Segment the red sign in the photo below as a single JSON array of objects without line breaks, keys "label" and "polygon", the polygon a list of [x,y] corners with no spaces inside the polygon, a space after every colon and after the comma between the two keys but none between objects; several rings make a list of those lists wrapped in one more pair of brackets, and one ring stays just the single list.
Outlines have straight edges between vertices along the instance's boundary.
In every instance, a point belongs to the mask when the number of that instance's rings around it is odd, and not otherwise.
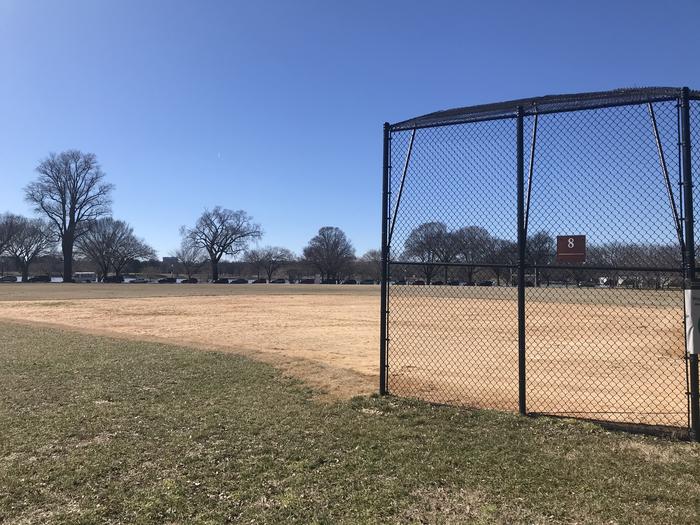
[{"label": "red sign", "polygon": [[580,263],[585,262],[586,256],[586,235],[568,235],[566,236],[557,236],[557,249],[556,254],[557,262],[573,262]]}]

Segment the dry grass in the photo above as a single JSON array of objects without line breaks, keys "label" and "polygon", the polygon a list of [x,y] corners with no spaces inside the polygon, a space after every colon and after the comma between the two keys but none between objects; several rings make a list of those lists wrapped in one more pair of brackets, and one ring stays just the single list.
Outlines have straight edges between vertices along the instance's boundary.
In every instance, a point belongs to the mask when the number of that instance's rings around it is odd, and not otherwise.
[{"label": "dry grass", "polygon": [[550,418],[524,418],[501,412],[460,409],[386,397],[360,397],[347,401],[318,403],[304,383],[281,377],[273,367],[229,353],[199,351],[170,345],[78,334],[73,331],[0,322],[0,523],[14,524],[291,523],[375,524],[398,523],[607,524],[611,523],[697,525],[700,499],[698,444],[611,432],[586,423]]}]

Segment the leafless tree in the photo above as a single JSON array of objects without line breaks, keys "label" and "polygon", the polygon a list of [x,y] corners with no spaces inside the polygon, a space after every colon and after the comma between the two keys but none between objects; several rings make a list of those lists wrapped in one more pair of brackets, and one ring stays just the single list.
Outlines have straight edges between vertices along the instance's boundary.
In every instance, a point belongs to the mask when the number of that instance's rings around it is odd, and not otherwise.
[{"label": "leafless tree", "polygon": [[[516,265],[518,257],[518,245],[513,241],[501,239],[494,239],[493,242],[494,262],[496,262],[507,265]],[[503,273],[506,271],[510,272],[509,284],[512,284],[512,274],[513,270],[512,266],[509,270],[500,266],[494,266],[493,271],[496,278],[496,284],[500,286]]]},{"label": "leafless tree", "polygon": [[108,217],[104,217],[93,222],[89,231],[79,237],[76,246],[77,250],[96,265],[101,278],[107,277],[111,268],[118,277],[129,262],[136,260],[145,260],[155,257],[155,251],[143,241],[135,236],[132,228],[126,222]]},{"label": "leafless tree", "polygon": [[206,257],[202,248],[192,241],[188,236],[182,239],[180,247],[173,254],[182,266],[189,280],[206,262]]},{"label": "leafless tree", "polygon": [[477,226],[469,226],[458,229],[453,233],[455,248],[457,255],[457,261],[471,265],[466,267],[467,283],[474,283],[474,275],[479,264],[493,261],[495,245],[493,238],[485,228]]},{"label": "leafless tree", "polygon": [[185,227],[181,227],[181,233],[208,254],[211,265],[213,281],[218,279],[218,268],[219,262],[224,255],[236,256],[247,248],[249,242],[258,239],[262,236],[262,230],[244,210],[234,211],[217,206],[212,210],[205,210],[193,228],[189,229]]},{"label": "leafless tree", "polygon": [[246,254],[245,260],[258,272],[258,278],[260,278],[260,271],[264,272],[267,277],[268,281],[271,281],[275,272],[295,259],[294,254],[286,248],[273,246],[267,246],[262,248],[249,250]]},{"label": "leafless tree", "polygon": [[93,222],[90,229],[81,237],[76,241],[76,248],[79,254],[91,261],[97,267],[98,279],[100,280],[107,276],[111,267],[113,253],[118,227],[117,221],[111,218],[102,218]]},{"label": "leafless tree", "polygon": [[376,249],[371,249],[362,255],[358,262],[360,273],[376,281],[381,280],[381,251]]},{"label": "leafless tree", "polygon": [[403,256],[408,260],[423,263],[422,269],[427,284],[431,283],[439,268],[438,263],[442,262],[451,263],[455,255],[455,249],[454,238],[443,222],[428,222],[420,225],[413,229],[404,243],[404,251]]},{"label": "leafless tree", "polygon": [[526,261],[530,264],[535,266],[535,286],[540,286],[541,275],[549,282],[549,273],[546,268],[552,261],[555,254],[555,245],[554,240],[548,232],[544,231],[540,231],[527,238],[526,245]]},{"label": "leafless tree", "polygon": [[[602,276],[606,281],[608,287],[616,287],[620,281],[621,275],[618,267],[623,266],[626,258],[626,247],[621,242],[609,242],[607,243],[591,245],[588,249],[587,259],[592,265],[606,267],[610,268]],[[576,275],[581,281],[580,276]]]},{"label": "leafless tree", "polygon": [[18,268],[20,269],[22,277],[22,282],[27,282],[29,275],[29,268],[36,258],[50,253],[55,244],[55,238],[50,227],[45,221],[38,219],[30,219],[23,217],[17,217],[15,235],[13,235],[6,248],[7,252],[13,257]]},{"label": "leafless tree", "polygon": [[111,202],[110,196],[113,186],[104,182],[105,175],[100,166],[95,155],[75,150],[69,150],[58,154],[52,153],[37,166],[36,170],[39,174],[39,178],[25,187],[25,197],[34,207],[37,212],[46,215],[60,240],[64,263],[63,272],[64,282],[70,282],[72,278],[73,253],[76,240],[87,232],[92,222],[109,213]]},{"label": "leafless tree", "polygon": [[354,248],[344,232],[340,228],[327,226],[320,228],[318,234],[312,238],[304,249],[303,254],[305,258],[314,268],[320,272],[323,280],[328,281],[338,281],[343,270],[355,257],[355,253]]},{"label": "leafless tree", "polygon": [[136,261],[143,261],[157,258],[156,251],[143,240],[135,236],[132,228],[125,223],[122,223],[121,231],[116,240],[111,262],[112,268],[116,276],[121,276],[129,263]]},{"label": "leafless tree", "polygon": [[21,217],[10,213],[7,213],[0,216],[0,256],[2,256],[13,237],[16,235]]}]

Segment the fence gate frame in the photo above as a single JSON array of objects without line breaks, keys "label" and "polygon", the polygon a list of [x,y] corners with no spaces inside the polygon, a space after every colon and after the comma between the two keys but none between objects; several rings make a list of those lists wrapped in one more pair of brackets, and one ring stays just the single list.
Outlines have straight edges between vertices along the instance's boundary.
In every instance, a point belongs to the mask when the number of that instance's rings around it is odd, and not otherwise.
[{"label": "fence gate frame", "polygon": [[[515,172],[512,179],[517,189],[517,263],[510,266],[517,270],[518,380],[518,410],[521,415],[530,415],[527,404],[526,317],[526,271],[533,266],[526,261],[527,235],[533,166],[538,119],[542,115],[595,110],[628,106],[647,105],[655,133],[661,167],[666,177],[666,183],[682,255],[683,290],[700,289],[700,282],[695,275],[695,253],[691,143],[691,101],[700,101],[700,92],[684,88],[640,88],[567,95],[554,95],[440,111],[393,124],[383,123],[383,142],[381,270],[379,381],[379,394],[389,394],[391,327],[391,272],[392,266],[411,263],[391,260],[391,244],[414,142],[418,130],[504,120],[515,120]],[[660,102],[676,102],[678,111],[679,189],[680,212],[676,209],[654,114],[654,104]],[[700,394],[698,364],[698,354],[688,349],[688,332],[698,327],[684,326],[687,394],[688,400],[688,430],[691,438],[700,442]],[[391,178],[392,170],[392,140],[394,133],[411,132],[404,165],[396,168],[401,170],[400,187],[392,210]],[[526,159],[524,142],[525,130],[524,120],[532,116],[533,125],[530,158]],[[689,314],[688,305],[684,303],[685,316],[684,325]],[[640,271],[653,271],[659,268],[635,268]],[[527,186],[526,184],[526,163],[529,159]],[[447,269],[449,264],[434,264]],[[558,268],[555,264],[547,268]],[[700,340],[700,333],[694,339]]]}]

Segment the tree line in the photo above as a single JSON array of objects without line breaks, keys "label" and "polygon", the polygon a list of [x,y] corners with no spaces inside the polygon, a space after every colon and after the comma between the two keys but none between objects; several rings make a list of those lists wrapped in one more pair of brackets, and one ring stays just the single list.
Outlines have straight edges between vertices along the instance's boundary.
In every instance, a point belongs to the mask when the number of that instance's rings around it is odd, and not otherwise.
[{"label": "tree line", "polygon": [[[84,153],[78,150],[69,150],[57,154],[52,153],[36,166],[37,178],[24,188],[25,198],[38,217],[30,218],[7,212],[0,216],[0,256],[9,257],[20,272],[24,282],[28,279],[30,266],[41,257],[61,255],[63,282],[72,282],[76,257],[89,262],[101,279],[110,275],[121,276],[131,263],[154,260],[156,252],[146,241],[136,236],[133,229],[127,222],[112,217],[111,208],[114,186],[106,181],[106,176],[93,153]],[[264,231],[247,212],[218,206],[203,212],[194,225],[180,227],[181,244],[172,254],[188,276],[195,275],[207,262],[213,280],[218,279],[220,265],[225,257],[241,258],[252,268],[270,279],[283,266],[299,262],[319,273],[324,281],[336,281],[362,268],[379,278],[379,250],[371,250],[358,260],[351,242],[340,228],[330,226],[322,227],[308,243],[300,258],[284,247],[269,246],[250,248],[251,243],[260,241]]]},{"label": "tree line", "polygon": [[[515,241],[500,238],[482,227],[472,225],[450,230],[444,222],[434,221],[420,224],[411,230],[399,250],[392,250],[392,260],[418,263],[418,273],[429,284],[438,280],[446,282],[454,277],[471,284],[478,278],[493,278],[498,285],[505,279],[508,284],[513,284],[513,268],[518,262],[518,247]],[[593,272],[582,268],[549,268],[562,265],[556,261],[556,241],[547,231],[538,231],[526,238],[526,261],[532,285],[537,286],[555,281],[572,281],[579,282],[602,279],[610,286],[616,286],[627,280],[634,286],[664,286],[679,277],[675,272],[657,271],[653,272],[633,271],[628,268],[638,267],[681,268],[681,250],[677,245],[665,244],[608,242],[588,246],[585,266],[602,267],[607,269]],[[394,271],[394,278],[405,278],[416,270],[407,265]],[[440,266],[440,263],[459,264],[459,267]]]}]

